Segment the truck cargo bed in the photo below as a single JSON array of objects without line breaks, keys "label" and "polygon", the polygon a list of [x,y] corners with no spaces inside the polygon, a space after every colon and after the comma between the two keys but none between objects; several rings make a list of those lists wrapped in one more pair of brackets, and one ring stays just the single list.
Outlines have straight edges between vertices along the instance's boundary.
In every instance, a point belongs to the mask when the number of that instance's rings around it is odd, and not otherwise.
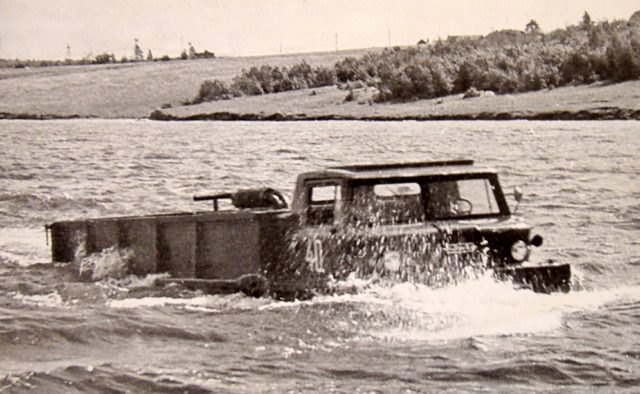
[{"label": "truck cargo bed", "polygon": [[47,227],[51,234],[53,262],[70,262],[82,257],[111,247],[126,248],[133,252],[129,265],[131,273],[138,275],[166,272],[176,278],[234,279],[243,275],[257,273],[262,274],[265,263],[271,259],[278,258],[279,250],[285,231],[288,211],[280,210],[259,211],[215,211],[179,213],[173,214],[106,218],[56,222]]}]

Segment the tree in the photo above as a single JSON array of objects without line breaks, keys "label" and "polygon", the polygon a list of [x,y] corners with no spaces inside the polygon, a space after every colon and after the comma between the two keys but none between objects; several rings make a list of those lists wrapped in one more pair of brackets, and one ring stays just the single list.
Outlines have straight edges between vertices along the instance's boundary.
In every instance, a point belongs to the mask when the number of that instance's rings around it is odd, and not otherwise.
[{"label": "tree", "polygon": [[582,19],[581,26],[583,28],[586,30],[590,29],[592,27],[593,23],[591,18],[589,14],[585,10],[585,12]]},{"label": "tree", "polygon": [[538,33],[540,33],[540,29],[539,24],[533,19],[528,22],[525,28],[525,32],[529,34]]},{"label": "tree", "polygon": [[113,56],[107,53],[103,53],[98,55],[97,55],[94,60],[94,63],[97,64],[106,64],[111,62],[112,57]]},{"label": "tree", "polygon": [[197,55],[197,56],[201,58],[208,59],[215,58],[215,53],[209,52],[209,51],[205,49],[204,52],[201,53]]},{"label": "tree", "polygon": [[144,54],[141,48],[138,43],[138,38],[134,39],[135,44],[134,47],[134,60],[137,61],[142,61],[144,58]]},{"label": "tree", "polygon": [[335,84],[336,78],[334,70],[331,68],[323,66],[318,66],[315,71],[314,79],[310,86],[311,87],[315,87],[330,86]]},{"label": "tree", "polygon": [[150,49],[149,48],[148,53],[146,59],[148,61],[152,61],[154,60],[153,55]]}]

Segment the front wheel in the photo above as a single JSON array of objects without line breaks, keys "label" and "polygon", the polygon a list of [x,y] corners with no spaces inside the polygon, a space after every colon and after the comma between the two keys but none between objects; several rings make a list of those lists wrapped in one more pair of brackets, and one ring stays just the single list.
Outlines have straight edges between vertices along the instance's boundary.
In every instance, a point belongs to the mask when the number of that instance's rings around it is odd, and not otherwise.
[{"label": "front wheel", "polygon": [[248,296],[257,298],[262,296],[267,293],[269,287],[268,280],[264,276],[257,274],[247,274],[241,276],[237,281],[239,289]]}]

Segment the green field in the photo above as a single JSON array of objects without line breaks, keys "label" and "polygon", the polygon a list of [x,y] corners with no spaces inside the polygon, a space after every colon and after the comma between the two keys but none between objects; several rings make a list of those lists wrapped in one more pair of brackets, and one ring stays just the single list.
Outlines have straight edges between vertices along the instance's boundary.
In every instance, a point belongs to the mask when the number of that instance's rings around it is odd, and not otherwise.
[{"label": "green field", "polygon": [[288,66],[304,60],[312,66],[331,66],[346,56],[361,56],[366,50],[274,56],[223,58],[161,62],[149,62],[117,64],[45,67],[19,69],[9,68],[0,69],[0,112],[12,114],[22,114],[111,118],[145,118],[155,109],[167,104],[174,106],[195,97],[203,80],[216,78],[225,81],[229,80],[243,69],[266,64],[277,66]]},{"label": "green field", "polygon": [[353,101],[345,101],[348,90],[330,87],[240,98],[181,107],[182,102],[194,99],[202,82],[207,79],[230,80],[243,69],[266,64],[274,66],[288,66],[304,60],[312,66],[330,66],[347,56],[359,56],[370,50],[356,50],[335,52],[259,57],[224,58],[162,62],[10,69],[0,69],[0,111],[7,117],[23,114],[27,117],[48,116],[63,117],[70,116],[108,118],[147,118],[154,110],[162,108],[163,113],[181,118],[221,112],[264,115],[277,114],[318,117],[332,115],[355,118],[389,117],[400,118],[458,117],[491,118],[491,114],[509,114],[526,118],[539,113],[563,112],[568,115],[589,112],[599,113],[606,112],[615,119],[620,112],[632,114],[631,118],[640,118],[640,80],[616,84],[597,84],[567,87],[528,93],[478,97],[464,100],[461,95],[393,104],[377,104],[372,102],[373,88],[355,88]]}]

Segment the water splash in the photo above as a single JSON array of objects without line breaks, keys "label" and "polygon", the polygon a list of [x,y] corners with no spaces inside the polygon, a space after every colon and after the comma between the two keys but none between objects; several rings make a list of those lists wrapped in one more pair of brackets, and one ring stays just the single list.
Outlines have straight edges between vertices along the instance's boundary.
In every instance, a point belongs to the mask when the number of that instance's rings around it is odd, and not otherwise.
[{"label": "water splash", "polygon": [[[375,227],[364,230],[360,228],[328,234],[312,231],[294,235],[289,249],[290,255],[271,267],[268,271],[280,273],[281,277],[291,275],[291,267],[303,271],[295,275],[313,277],[318,271],[340,282],[354,276],[365,280],[418,283],[433,287],[440,287],[464,282],[469,279],[479,278],[492,266],[496,264],[496,257],[492,255],[486,245],[450,240],[448,234],[438,234],[426,232],[420,227],[416,228],[415,232],[403,234],[387,234]],[[306,261],[308,265],[292,264],[291,261]],[[330,289],[334,283],[328,283]]]},{"label": "water splash", "polygon": [[133,257],[133,251],[127,248],[120,248],[113,246],[96,253],[94,253],[81,259],[79,263],[79,274],[81,278],[87,278],[95,281],[99,281],[108,278],[123,278],[128,274],[130,261]]},{"label": "water splash", "polygon": [[550,331],[562,326],[562,312],[546,300],[550,296],[537,294],[527,290],[517,290],[509,283],[495,281],[491,276],[487,275],[477,280],[470,280],[459,285],[436,289],[432,289],[422,286],[411,288],[405,285],[395,286],[389,289],[375,290],[378,295],[390,300],[391,304],[400,311],[401,324],[380,329],[369,333],[375,337],[401,339],[436,341],[485,336],[521,334]]},{"label": "water splash", "polygon": [[566,327],[570,314],[596,311],[608,305],[640,300],[640,286],[565,293],[542,294],[523,289],[516,289],[511,283],[496,281],[489,273],[477,279],[471,279],[453,286],[433,288],[420,284],[357,280],[349,282],[348,286],[358,286],[359,290],[355,293],[321,296],[309,300],[290,303],[275,302],[261,306],[260,310],[298,308],[320,309],[324,317],[331,316],[331,321],[336,322],[342,321],[362,338],[390,341],[417,341],[438,342],[474,338],[498,336],[553,334]]}]

